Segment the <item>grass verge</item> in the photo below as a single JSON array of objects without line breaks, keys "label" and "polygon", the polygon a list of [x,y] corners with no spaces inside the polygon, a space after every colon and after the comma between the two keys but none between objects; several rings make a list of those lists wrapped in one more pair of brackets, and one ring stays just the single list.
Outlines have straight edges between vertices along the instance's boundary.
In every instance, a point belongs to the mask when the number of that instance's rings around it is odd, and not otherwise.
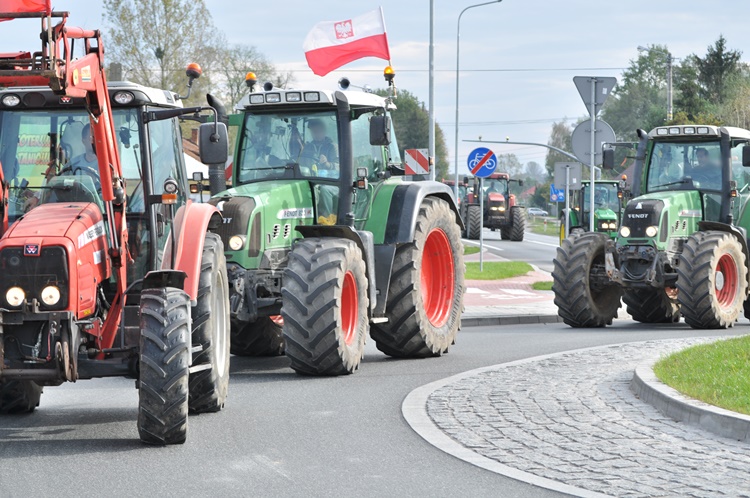
[{"label": "grass verge", "polygon": [[546,218],[547,222],[545,226],[545,218],[539,217],[530,217],[527,226],[531,232],[539,234],[559,237],[559,221],[553,218]]},{"label": "grass verge", "polygon": [[469,280],[499,280],[524,275],[534,269],[529,264],[524,262],[486,262],[483,264],[484,272],[479,272],[479,262],[470,262],[466,264],[466,273],[465,278]]},{"label": "grass verge", "polygon": [[540,282],[536,282],[532,283],[532,287],[534,290],[547,291],[551,291],[552,289],[553,282],[551,281],[538,281]]},{"label": "grass verge", "polygon": [[709,404],[737,412],[750,415],[750,335],[703,345],[694,346],[673,354],[659,361],[654,367],[655,374],[661,381],[684,394]]},{"label": "grass verge", "polygon": [[464,255],[469,255],[479,253],[479,247],[474,246],[470,246],[464,245]]}]

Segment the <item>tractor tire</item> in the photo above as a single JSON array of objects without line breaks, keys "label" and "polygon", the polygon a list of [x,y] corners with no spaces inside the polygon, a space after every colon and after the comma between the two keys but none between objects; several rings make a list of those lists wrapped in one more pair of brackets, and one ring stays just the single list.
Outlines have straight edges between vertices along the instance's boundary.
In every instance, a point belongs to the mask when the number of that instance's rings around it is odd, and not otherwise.
[{"label": "tractor tire", "polygon": [[147,289],[142,291],[140,309],[140,358],[138,431],[143,442],[156,445],[181,444],[186,441],[189,399],[190,329],[191,321],[189,296],[181,289],[167,287],[159,289]]},{"label": "tractor tire", "polygon": [[454,341],[460,327],[460,317],[463,307],[465,265],[459,227],[455,222],[455,216],[446,202],[429,196],[423,200],[417,217],[413,242],[398,247],[394,259],[386,305],[386,316],[389,322],[372,325],[371,335],[380,351],[392,357],[411,358],[435,357],[447,352]]},{"label": "tractor tire", "polygon": [[501,227],[500,230],[501,240],[509,240],[511,237],[511,227],[507,226],[503,227]]},{"label": "tractor tire", "polygon": [[192,366],[209,365],[208,369],[195,371],[189,375],[189,412],[194,413],[220,412],[224,405],[228,391],[230,354],[230,314],[228,296],[228,282],[223,243],[217,234],[208,232],[205,237],[198,288],[197,304],[191,310],[192,323],[191,336],[193,348],[199,346],[203,349],[193,357]]},{"label": "tractor tire", "polygon": [[471,240],[478,240],[480,237],[482,222],[482,213],[479,205],[470,205],[468,208],[467,223],[466,230],[467,238]]},{"label": "tractor tire", "polygon": [[592,286],[594,274],[601,280],[605,275],[605,248],[608,236],[597,233],[583,233],[579,235],[573,234],[562,241],[554,260],[553,281],[554,302],[558,307],[558,313],[565,323],[572,327],[602,327],[611,324],[620,306],[621,288],[616,284]]},{"label": "tractor tire", "polygon": [[524,237],[526,221],[526,216],[525,209],[513,206],[515,207],[511,207],[511,216],[512,224],[509,237],[511,241],[523,241]]},{"label": "tractor tire", "polygon": [[685,321],[693,328],[706,329],[727,328],[733,326],[744,308],[744,302],[747,296],[747,262],[739,241],[731,234],[719,231],[703,231],[691,235],[685,243],[679,260],[677,285],[678,291],[678,298]]},{"label": "tractor tire", "polygon": [[21,414],[33,412],[39,405],[43,388],[34,382],[26,380],[10,380],[0,382],[0,414]]},{"label": "tractor tire", "polygon": [[679,305],[676,300],[670,297],[665,289],[626,289],[623,295],[623,301],[626,306],[627,313],[631,315],[633,319],[642,323],[677,323],[680,319],[680,310]]},{"label": "tractor tire", "polygon": [[350,374],[358,368],[364,353],[365,340],[369,330],[369,312],[368,285],[364,260],[360,249],[353,241],[337,238],[306,238],[295,243],[289,255],[289,262],[283,276],[282,299],[283,334],[286,345],[286,355],[290,359],[292,369],[299,374],[308,375],[332,376]]},{"label": "tractor tire", "polygon": [[280,315],[272,317],[260,317],[255,321],[248,323],[238,323],[232,325],[231,334],[231,353],[235,355],[242,356],[259,357],[263,356],[270,357],[283,355],[285,347],[282,330],[283,321]]}]

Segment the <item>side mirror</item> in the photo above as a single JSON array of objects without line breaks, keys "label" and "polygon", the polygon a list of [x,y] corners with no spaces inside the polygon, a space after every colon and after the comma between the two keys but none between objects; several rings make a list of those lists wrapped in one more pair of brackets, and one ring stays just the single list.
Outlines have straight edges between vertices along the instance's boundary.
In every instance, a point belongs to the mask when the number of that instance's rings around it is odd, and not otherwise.
[{"label": "side mirror", "polygon": [[521,188],[524,184],[524,180],[523,179],[519,179],[518,182],[518,184]]},{"label": "side mirror", "polygon": [[603,161],[602,167],[607,170],[610,170],[614,168],[614,148],[604,148],[602,152],[603,157]]},{"label": "side mirror", "polygon": [[374,146],[386,146],[390,145],[391,125],[390,117],[385,115],[378,116],[372,116],[370,119],[370,144]]},{"label": "side mirror", "polygon": [[748,167],[746,166],[750,166],[750,145],[744,145],[742,149],[742,165]]},{"label": "side mirror", "polygon": [[201,161],[205,164],[225,164],[228,157],[228,139],[227,128],[224,123],[219,122],[218,124],[210,123],[204,123],[200,125],[199,132],[199,144]]}]

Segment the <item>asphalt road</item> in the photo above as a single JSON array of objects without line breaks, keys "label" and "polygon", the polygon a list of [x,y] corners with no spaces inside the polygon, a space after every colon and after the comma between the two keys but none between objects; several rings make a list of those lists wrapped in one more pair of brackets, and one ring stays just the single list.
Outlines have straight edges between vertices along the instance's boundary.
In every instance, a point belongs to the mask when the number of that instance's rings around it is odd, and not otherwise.
[{"label": "asphalt road", "polygon": [[[553,260],[556,253],[556,249],[559,245],[559,238],[537,234],[527,231],[524,236],[524,240],[520,242],[501,240],[500,232],[484,229],[483,240],[486,250],[507,260],[514,261],[525,261],[536,266],[545,271],[552,272],[553,268]],[[465,243],[478,246],[480,241],[463,239]]]},{"label": "asphalt road", "polygon": [[[520,497],[559,496],[483,470],[438,451],[413,432],[401,417],[401,402],[413,388],[466,370],[576,348],[653,339],[727,334],[727,331],[694,331],[682,324],[651,327],[620,321],[608,329],[574,330],[561,324],[472,328],[460,332],[457,343],[446,357],[424,360],[392,360],[379,353],[370,342],[360,371],[345,378],[303,378],[288,369],[284,357],[266,359],[232,358],[230,400],[222,413],[191,417],[187,444],[162,449],[143,446],[136,437],[137,395],[132,380],[114,379],[88,381],[46,389],[39,409],[32,415],[0,418],[0,497],[52,496],[132,495],[175,496],[327,496],[345,494],[361,496],[505,496]],[[748,333],[750,327],[745,321],[729,334]]]}]

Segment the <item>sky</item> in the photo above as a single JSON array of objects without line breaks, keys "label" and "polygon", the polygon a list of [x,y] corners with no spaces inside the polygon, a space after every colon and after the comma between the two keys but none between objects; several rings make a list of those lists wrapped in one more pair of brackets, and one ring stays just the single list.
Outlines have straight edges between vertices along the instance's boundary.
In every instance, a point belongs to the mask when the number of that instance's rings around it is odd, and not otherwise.
[{"label": "sky", "polygon": [[[573,76],[617,76],[638,56],[637,46],[665,44],[675,58],[704,54],[722,33],[733,50],[750,49],[750,30],[744,18],[748,0],[661,0],[654,2],[605,0],[504,0],[465,11],[460,24],[459,123],[458,168],[464,174],[467,154],[477,145],[462,140],[474,139],[547,143],[552,123],[566,118],[572,122],[588,114],[573,83]],[[370,57],[350,64],[323,77],[314,76],[305,63],[302,42],[316,22],[343,20],[383,7],[397,87],[406,89],[427,103],[429,98],[429,22],[430,0],[304,0],[264,2],[239,2],[235,0],[205,0],[218,30],[222,31],[230,43],[253,45],[281,69],[293,72],[296,88],[336,89],[339,78],[346,75],[354,85],[381,88],[386,86],[381,73],[387,62]],[[452,172],[453,168],[456,100],[456,47],[458,15],[464,8],[482,1],[433,0],[435,55],[435,117],[446,136]],[[36,21],[15,21],[1,24],[0,52],[33,48],[39,45]],[[101,1],[86,0],[53,0],[53,9],[71,11],[70,24],[90,29],[103,27]],[[531,146],[493,145],[493,152],[516,154],[520,161],[544,163],[546,149]],[[743,55],[743,61],[750,60],[750,52]]]}]

